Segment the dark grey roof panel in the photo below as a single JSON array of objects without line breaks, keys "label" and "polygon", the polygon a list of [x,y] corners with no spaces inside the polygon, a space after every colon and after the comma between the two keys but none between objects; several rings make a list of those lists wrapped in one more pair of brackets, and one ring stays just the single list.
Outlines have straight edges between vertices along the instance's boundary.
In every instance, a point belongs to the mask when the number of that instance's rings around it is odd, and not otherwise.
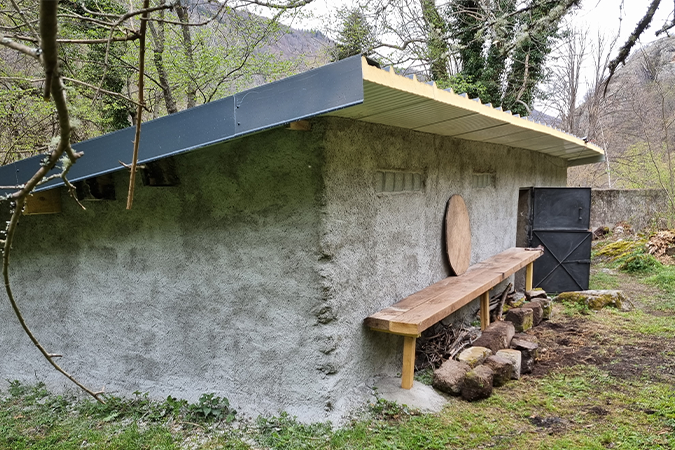
[{"label": "dark grey roof panel", "polygon": [[[139,152],[139,164],[204,147],[276,126],[362,103],[364,99],[361,56],[357,56],[345,60],[239,93],[235,95],[142,124]],[[125,168],[119,162],[131,163],[135,128],[131,127],[72,145],[75,151],[84,152],[84,156],[74,165],[69,174],[70,181],[76,181]],[[35,156],[0,168],[0,185],[24,184],[37,170],[44,156]],[[60,180],[54,180],[38,188],[42,190],[61,185]],[[13,190],[0,190],[0,195],[6,195]]]},{"label": "dark grey roof panel", "polygon": [[[361,56],[356,56],[345,60],[289,78],[254,88],[235,95],[236,134],[240,135],[283,124],[291,121],[314,116],[346,107],[362,103],[364,98]],[[288,83],[291,79],[294,83]]]}]

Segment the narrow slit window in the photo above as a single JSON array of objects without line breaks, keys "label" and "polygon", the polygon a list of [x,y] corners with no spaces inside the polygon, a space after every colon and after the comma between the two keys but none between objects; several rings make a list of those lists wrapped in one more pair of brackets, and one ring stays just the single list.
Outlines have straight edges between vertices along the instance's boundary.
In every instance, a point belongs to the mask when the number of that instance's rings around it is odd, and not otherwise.
[{"label": "narrow slit window", "polygon": [[180,184],[180,181],[177,172],[175,162],[173,158],[166,158],[144,164],[144,169],[142,169],[142,174],[143,184],[146,186],[154,186],[158,187],[165,186],[176,186]]}]

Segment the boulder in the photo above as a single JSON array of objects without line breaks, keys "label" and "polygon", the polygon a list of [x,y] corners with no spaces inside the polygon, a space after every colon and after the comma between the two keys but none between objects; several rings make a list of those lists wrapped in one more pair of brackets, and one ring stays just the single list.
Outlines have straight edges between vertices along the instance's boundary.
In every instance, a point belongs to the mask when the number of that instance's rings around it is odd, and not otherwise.
[{"label": "boulder", "polygon": [[487,366],[483,365],[479,365],[466,374],[461,394],[462,398],[469,401],[473,401],[487,398],[492,394],[493,384],[493,371]]},{"label": "boulder", "polygon": [[610,306],[625,311],[629,309],[628,305],[629,303],[622,291],[616,290],[586,290],[588,291],[568,292],[562,293],[555,297],[555,301],[566,301],[581,304],[585,304],[590,310],[600,310],[605,307]]},{"label": "boulder", "polygon": [[548,299],[547,293],[545,291],[541,290],[532,290],[530,291],[525,291],[525,296],[527,300],[527,301],[531,301],[535,299]]},{"label": "boulder", "polygon": [[532,328],[533,320],[533,316],[532,309],[526,308],[511,308],[507,313],[505,319],[507,321],[512,322],[517,332],[522,332]]},{"label": "boulder", "polygon": [[523,340],[537,344],[539,343],[538,337],[532,334],[524,333],[516,333],[514,336],[515,339]]},{"label": "boulder", "polygon": [[502,386],[508,382],[513,377],[514,367],[514,363],[511,359],[496,355],[488,357],[483,364],[491,368],[493,372],[493,386],[498,387]]},{"label": "boulder", "polygon": [[521,373],[532,373],[536,359],[539,355],[539,348],[538,344],[524,340],[514,338],[511,342],[511,348],[520,351],[521,355]]},{"label": "boulder", "polygon": [[448,394],[458,396],[461,394],[466,373],[470,371],[471,367],[464,362],[452,360],[447,360],[437,369],[433,372],[433,387]]},{"label": "boulder", "polygon": [[461,352],[458,357],[458,361],[463,362],[467,364],[472,368],[482,364],[483,361],[493,353],[490,349],[483,347],[474,346],[466,349]]},{"label": "boulder", "polygon": [[496,321],[491,324],[483,331],[481,336],[477,340],[473,342],[473,346],[484,347],[490,349],[494,355],[499,350],[509,348],[511,340],[516,332],[512,322],[504,321]]},{"label": "boulder", "polygon": [[539,325],[541,323],[543,316],[543,307],[539,301],[535,300],[521,305],[521,308],[527,308],[532,310],[532,325],[535,326]]},{"label": "boulder", "polygon": [[508,349],[498,351],[496,355],[503,358],[508,359],[513,363],[512,379],[520,379],[521,373],[521,367],[522,355],[520,350]]}]

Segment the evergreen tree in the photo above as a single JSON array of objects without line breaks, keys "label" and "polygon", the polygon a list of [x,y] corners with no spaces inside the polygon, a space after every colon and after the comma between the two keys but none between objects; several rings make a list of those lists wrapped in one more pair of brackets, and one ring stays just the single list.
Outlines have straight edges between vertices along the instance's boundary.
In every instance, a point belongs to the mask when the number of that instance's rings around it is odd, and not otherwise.
[{"label": "evergreen tree", "polygon": [[344,16],[342,20],[342,25],[338,35],[337,42],[333,50],[333,60],[336,61],[360,54],[369,55],[372,51],[375,40],[372,28],[369,24],[366,15],[359,8],[343,11]]}]

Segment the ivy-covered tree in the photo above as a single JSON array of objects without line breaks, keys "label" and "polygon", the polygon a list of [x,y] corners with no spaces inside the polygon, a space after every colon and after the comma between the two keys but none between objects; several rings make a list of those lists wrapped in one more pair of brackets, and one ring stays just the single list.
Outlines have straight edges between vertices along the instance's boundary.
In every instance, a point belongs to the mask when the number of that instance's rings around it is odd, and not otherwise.
[{"label": "ivy-covered tree", "polygon": [[525,3],[515,0],[492,0],[488,1],[466,0],[452,0],[448,5],[446,12],[449,25],[449,38],[456,40],[461,68],[459,73],[472,82],[473,89],[467,93],[471,96],[523,115],[528,115],[534,103],[537,85],[543,80],[546,60],[552,49],[552,44],[558,37],[558,26],[564,14],[560,14],[560,2],[540,0],[530,0]]},{"label": "ivy-covered tree", "polygon": [[543,79],[545,62],[557,37],[559,23],[568,12],[579,5],[580,0],[451,0],[442,3],[435,0],[421,0],[415,3],[399,0],[366,1],[371,23],[377,23],[378,36],[374,48],[380,51],[380,58],[390,61],[398,67],[406,63],[412,73],[423,73],[441,87],[459,91],[522,115],[528,115],[537,94],[537,86]]}]

